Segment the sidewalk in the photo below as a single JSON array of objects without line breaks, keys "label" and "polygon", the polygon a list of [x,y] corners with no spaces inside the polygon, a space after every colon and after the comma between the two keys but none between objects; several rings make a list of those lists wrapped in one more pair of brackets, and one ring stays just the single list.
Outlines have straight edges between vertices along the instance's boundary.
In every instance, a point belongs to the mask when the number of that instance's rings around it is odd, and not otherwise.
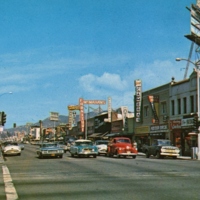
[{"label": "sidewalk", "polygon": [[[176,158],[178,159],[191,160],[198,160],[196,159],[191,159],[191,157],[187,156],[180,156]],[[145,156],[145,153],[139,152],[138,151],[138,155],[141,156]]]}]

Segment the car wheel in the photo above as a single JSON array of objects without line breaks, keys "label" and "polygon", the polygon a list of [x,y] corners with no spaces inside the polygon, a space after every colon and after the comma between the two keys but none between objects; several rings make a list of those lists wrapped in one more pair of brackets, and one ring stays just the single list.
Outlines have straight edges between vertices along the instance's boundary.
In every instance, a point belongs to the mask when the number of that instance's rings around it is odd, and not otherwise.
[{"label": "car wheel", "polygon": [[96,155],[93,155],[94,158],[96,158]]},{"label": "car wheel", "polygon": [[146,152],[146,158],[149,158],[150,156],[147,150]]},{"label": "car wheel", "polygon": [[42,153],[40,153],[39,156],[40,159],[44,158],[43,157]]},{"label": "car wheel", "polygon": [[19,153],[18,156],[21,156],[21,153]]},{"label": "car wheel", "polygon": [[156,154],[156,158],[159,159],[163,156],[160,155],[160,152],[157,152]]},{"label": "car wheel", "polygon": [[177,156],[173,156],[173,159],[177,159]]},{"label": "car wheel", "polygon": [[61,158],[63,158],[63,155],[58,156]]},{"label": "car wheel", "polygon": [[74,154],[71,153],[71,157],[74,157]]},{"label": "car wheel", "polygon": [[137,156],[132,156],[133,159],[137,158],[135,157]]},{"label": "car wheel", "polygon": [[[118,159],[120,157],[117,151],[115,151],[115,155]],[[114,155],[113,154],[113,156],[114,156]]]}]

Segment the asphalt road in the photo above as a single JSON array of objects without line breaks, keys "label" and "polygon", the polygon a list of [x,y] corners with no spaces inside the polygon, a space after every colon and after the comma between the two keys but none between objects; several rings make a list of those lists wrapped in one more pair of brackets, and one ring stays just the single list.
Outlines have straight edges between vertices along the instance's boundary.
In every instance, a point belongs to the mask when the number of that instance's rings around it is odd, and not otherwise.
[{"label": "asphalt road", "polygon": [[[200,199],[200,161],[196,160],[190,160],[158,159],[152,158],[148,159],[143,156],[139,156],[135,159],[129,158],[112,158],[101,156],[94,158],[72,158],[69,153],[64,154],[63,158],[55,158],[39,159],[36,154],[36,150],[37,146],[27,144],[22,152],[21,156],[7,156],[5,162],[1,164],[2,168],[0,191],[0,200],[4,199],[11,200],[16,199],[16,196],[21,200],[66,200],[64,199],[73,200],[120,200],[124,199],[129,200],[150,200],[148,199],[177,200]],[[12,195],[13,189],[16,194]],[[12,190],[7,190],[9,186]],[[7,184],[4,181],[9,180]]]}]

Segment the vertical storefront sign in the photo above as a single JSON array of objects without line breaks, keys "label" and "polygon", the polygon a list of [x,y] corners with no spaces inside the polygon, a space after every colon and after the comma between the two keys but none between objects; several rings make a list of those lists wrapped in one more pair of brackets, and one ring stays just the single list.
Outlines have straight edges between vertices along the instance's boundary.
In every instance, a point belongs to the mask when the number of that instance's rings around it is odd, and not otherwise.
[{"label": "vertical storefront sign", "polygon": [[135,80],[134,84],[135,82],[135,118],[136,122],[141,122],[141,109],[142,93],[142,84],[141,80]]},{"label": "vertical storefront sign", "polygon": [[149,94],[148,99],[150,103],[151,108],[153,113],[153,116],[152,123],[157,124],[159,123],[159,119],[158,115],[159,111],[159,96],[157,95],[150,95]]},{"label": "vertical storefront sign", "polygon": [[80,117],[81,127],[81,132],[84,132],[84,104],[83,100],[84,102],[83,98],[79,98],[80,113]]}]

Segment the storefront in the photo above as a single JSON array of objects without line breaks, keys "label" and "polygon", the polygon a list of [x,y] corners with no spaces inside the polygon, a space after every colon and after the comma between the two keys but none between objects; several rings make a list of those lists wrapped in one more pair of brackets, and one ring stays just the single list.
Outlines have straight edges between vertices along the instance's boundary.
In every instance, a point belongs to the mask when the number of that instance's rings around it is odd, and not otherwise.
[{"label": "storefront", "polygon": [[194,131],[193,124],[193,118],[186,118],[184,119],[170,120],[170,125],[173,135],[173,144],[179,148],[180,150],[180,155],[187,156],[191,156],[191,148],[193,147],[197,147],[197,135]]},{"label": "storefront", "polygon": [[169,139],[169,135],[170,131],[169,132],[168,125],[166,124],[162,124],[158,125],[154,125],[150,126],[150,143],[152,144],[154,139]]},{"label": "storefront", "polygon": [[134,139],[137,143],[138,150],[141,151],[143,145],[148,145],[150,144],[149,139],[149,126],[139,126],[141,127],[136,127],[135,129],[135,133],[133,141]]}]

